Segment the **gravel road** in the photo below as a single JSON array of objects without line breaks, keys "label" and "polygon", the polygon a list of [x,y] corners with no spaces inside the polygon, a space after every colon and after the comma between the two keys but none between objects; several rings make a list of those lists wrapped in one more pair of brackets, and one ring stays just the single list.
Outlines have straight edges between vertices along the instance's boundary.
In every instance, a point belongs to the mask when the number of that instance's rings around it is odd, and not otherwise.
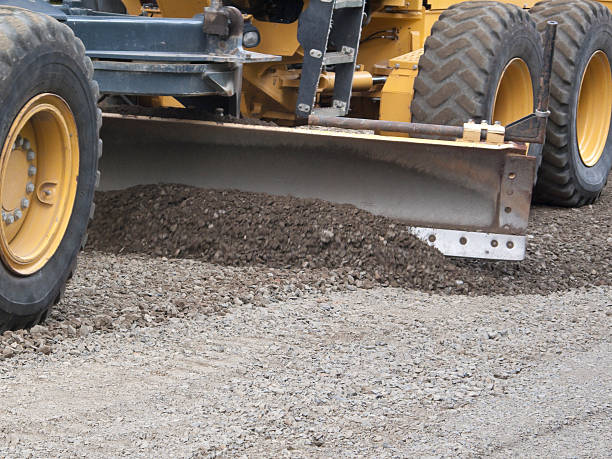
[{"label": "gravel road", "polygon": [[611,287],[542,296],[492,297],[440,296],[396,289],[359,290],[270,303],[266,306],[236,305],[225,315],[196,314],[192,319],[170,318],[161,325],[92,333],[83,338],[64,339],[50,356],[28,353],[0,365],[2,407],[0,456],[72,456],[225,457],[243,456],[268,457],[499,456],[606,457],[612,445],[612,346],[610,342]]},{"label": "gravel road", "polygon": [[[522,264],[447,260],[402,234],[395,221],[377,220],[343,206],[327,208],[325,223],[340,240],[304,225],[292,243],[267,246],[263,259],[242,258],[230,249],[217,256],[203,237],[197,250],[180,259],[154,253],[157,246],[169,251],[177,246],[167,235],[164,213],[177,212],[181,199],[173,203],[159,189],[156,202],[165,207],[159,222],[150,222],[148,232],[158,239],[131,239],[128,251],[107,242],[125,232],[121,225],[92,227],[93,247],[84,253],[66,295],[42,327],[0,335],[0,457],[243,457],[409,457],[419,456],[506,457],[609,457],[612,449],[612,193],[608,192],[598,204],[579,210],[534,208],[528,261]],[[256,208],[268,198],[204,192],[218,200],[224,228],[238,227],[223,211],[228,197]],[[369,251],[399,244],[404,253],[395,263],[383,263],[377,274]],[[122,195],[99,195],[99,222],[109,222]],[[255,254],[258,241],[228,230],[228,240]],[[368,240],[361,226],[370,221],[384,241]],[[300,264],[294,254],[306,257],[315,253],[326,263]],[[300,203],[303,216],[322,209],[319,202]],[[389,287],[405,279],[404,288]],[[202,197],[200,190],[182,190]],[[278,200],[276,210],[287,206]]]}]

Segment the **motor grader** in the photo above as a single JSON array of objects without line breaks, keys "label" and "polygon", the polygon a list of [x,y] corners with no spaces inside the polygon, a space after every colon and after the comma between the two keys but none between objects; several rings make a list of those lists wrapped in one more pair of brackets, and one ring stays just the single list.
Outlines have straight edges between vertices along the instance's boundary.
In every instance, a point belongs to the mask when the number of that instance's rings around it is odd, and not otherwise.
[{"label": "motor grader", "polygon": [[0,0],[0,199],[2,206],[0,238],[0,331],[31,326],[43,320],[73,273],[93,211],[94,188],[115,189],[142,183],[172,182],[316,198],[345,203],[409,222],[415,235],[448,255],[511,260],[523,259],[531,199],[554,205],[579,206],[596,201],[604,187],[612,164],[612,81],[610,61],[612,54],[612,1],[571,0],[471,1],[443,0],[236,0],[84,0],[78,1]]}]

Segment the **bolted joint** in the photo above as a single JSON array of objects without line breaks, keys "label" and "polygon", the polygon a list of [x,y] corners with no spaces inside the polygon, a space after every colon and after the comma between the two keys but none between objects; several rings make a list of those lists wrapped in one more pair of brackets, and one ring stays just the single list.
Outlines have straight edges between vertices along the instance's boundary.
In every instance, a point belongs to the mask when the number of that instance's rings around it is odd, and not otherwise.
[{"label": "bolted joint", "polygon": [[205,34],[217,36],[222,39],[225,40],[231,37],[237,37],[242,38],[244,27],[244,19],[241,12],[236,7],[224,7],[220,1],[212,1],[210,7],[204,8],[204,13],[203,30]]}]

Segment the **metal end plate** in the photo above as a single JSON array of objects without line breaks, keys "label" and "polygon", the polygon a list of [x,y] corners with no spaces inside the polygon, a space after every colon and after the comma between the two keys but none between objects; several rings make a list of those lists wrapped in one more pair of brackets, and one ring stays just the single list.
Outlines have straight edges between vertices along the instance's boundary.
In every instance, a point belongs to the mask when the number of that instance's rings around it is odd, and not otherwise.
[{"label": "metal end plate", "polygon": [[500,260],[517,261],[524,260],[526,252],[526,236],[487,233],[458,231],[454,230],[414,227],[411,232],[417,237],[447,256]]}]

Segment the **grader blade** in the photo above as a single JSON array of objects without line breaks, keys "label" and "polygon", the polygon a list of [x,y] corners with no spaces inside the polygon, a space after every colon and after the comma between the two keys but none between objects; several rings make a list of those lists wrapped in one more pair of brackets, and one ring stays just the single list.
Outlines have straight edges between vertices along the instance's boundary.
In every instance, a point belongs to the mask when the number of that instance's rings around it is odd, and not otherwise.
[{"label": "grader blade", "polygon": [[412,226],[414,234],[447,255],[491,259],[522,260],[525,255],[525,242],[535,170],[535,160],[527,156],[525,147],[512,143],[496,145],[478,142],[446,141],[300,129],[106,114],[102,131],[105,153],[101,162],[103,190],[123,189],[137,184],[176,183],[216,189],[229,189],[319,199],[342,204],[351,204],[374,214],[398,219]]}]

